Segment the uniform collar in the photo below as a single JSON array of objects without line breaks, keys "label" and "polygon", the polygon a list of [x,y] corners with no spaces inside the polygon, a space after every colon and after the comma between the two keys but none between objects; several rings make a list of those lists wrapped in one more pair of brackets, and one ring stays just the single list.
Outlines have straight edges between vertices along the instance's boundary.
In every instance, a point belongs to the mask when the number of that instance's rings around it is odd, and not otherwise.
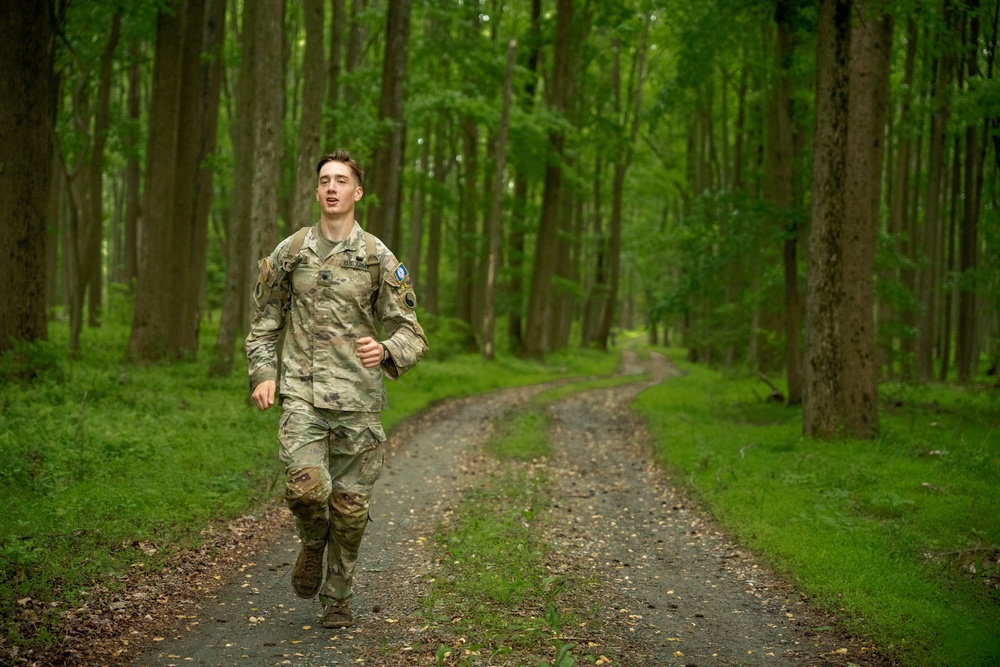
[{"label": "uniform collar", "polygon": [[[331,246],[335,247],[339,246],[344,250],[357,251],[363,246],[364,231],[356,220],[352,229],[349,235],[341,242],[333,242]],[[319,255],[319,235],[321,234],[318,222],[312,226],[304,244],[308,246],[313,252]]]}]

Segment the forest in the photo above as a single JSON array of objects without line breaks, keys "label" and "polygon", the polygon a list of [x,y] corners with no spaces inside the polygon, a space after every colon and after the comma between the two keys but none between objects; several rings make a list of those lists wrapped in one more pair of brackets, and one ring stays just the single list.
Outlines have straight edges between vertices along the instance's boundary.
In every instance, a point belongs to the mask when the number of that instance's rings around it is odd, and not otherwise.
[{"label": "forest", "polygon": [[[255,563],[226,549],[282,532],[277,410],[257,411],[246,400],[244,341],[253,313],[257,260],[316,219],[317,162],[326,152],[348,149],[366,171],[356,219],[407,265],[430,350],[416,369],[389,387],[383,422],[393,447],[426,423],[435,427],[421,464],[473,479],[468,488],[431,486],[411,534],[388,521],[389,502],[375,512],[387,542],[436,564],[412,621],[366,602],[370,656],[413,651],[420,664],[637,664],[609,638],[609,609],[628,638],[641,615],[594,601],[598,583],[617,592],[648,563],[662,569],[664,590],[642,601],[640,614],[674,614],[686,628],[651,649],[658,659],[696,660],[694,625],[708,641],[741,640],[703,609],[667,603],[687,577],[652,528],[672,524],[715,590],[718,564],[758,561],[783,579],[771,617],[749,578],[728,579],[766,633],[801,626],[802,646],[829,643],[816,660],[789,653],[766,664],[995,665],[1000,657],[1000,459],[996,443],[1000,396],[1000,90],[995,76],[1000,0],[0,0],[0,388],[0,662],[14,664],[126,664],[154,651],[178,622],[197,625],[181,603],[206,601],[205,626],[216,626],[214,592]],[[570,516],[604,520],[599,503],[609,504],[608,555],[573,550],[557,541]],[[304,603],[270,619],[302,651],[315,620]],[[731,553],[702,550],[702,538],[715,532],[732,538]],[[466,398],[480,402],[472,418],[436,418]],[[580,523],[580,544],[591,547],[596,523]],[[258,630],[257,611],[228,625]],[[690,523],[699,507],[719,528]],[[806,602],[829,615],[807,623]],[[607,469],[628,489],[613,497]],[[558,556],[570,570],[556,577],[549,561]],[[398,482],[412,452],[401,445]]]},{"label": "forest", "polygon": [[348,148],[368,170],[358,219],[408,265],[435,353],[511,351],[528,359],[575,347],[607,349],[620,331],[644,330],[650,341],[682,346],[693,361],[781,376],[787,403],[802,404],[805,434],[874,436],[878,429],[877,383],[882,380],[967,382],[995,373],[1000,341],[1000,87],[994,78],[1000,3],[977,0],[300,0],[23,0],[2,3],[0,253],[8,277],[0,298],[0,350],[46,339],[51,321],[69,321],[69,353],[79,353],[81,334],[123,303],[132,320],[125,357],[136,363],[192,357],[205,318],[219,318],[214,373],[231,374],[248,326],[255,262],[296,229],[314,223],[315,164],[320,154]]}]

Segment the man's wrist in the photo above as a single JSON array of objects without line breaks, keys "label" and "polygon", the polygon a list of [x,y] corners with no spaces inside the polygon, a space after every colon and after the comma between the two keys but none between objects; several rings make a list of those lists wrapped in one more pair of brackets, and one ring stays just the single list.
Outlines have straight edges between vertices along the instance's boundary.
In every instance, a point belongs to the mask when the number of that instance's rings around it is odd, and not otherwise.
[{"label": "man's wrist", "polygon": [[388,348],[384,343],[380,343],[383,350],[382,363],[383,363],[390,359],[390,354]]}]

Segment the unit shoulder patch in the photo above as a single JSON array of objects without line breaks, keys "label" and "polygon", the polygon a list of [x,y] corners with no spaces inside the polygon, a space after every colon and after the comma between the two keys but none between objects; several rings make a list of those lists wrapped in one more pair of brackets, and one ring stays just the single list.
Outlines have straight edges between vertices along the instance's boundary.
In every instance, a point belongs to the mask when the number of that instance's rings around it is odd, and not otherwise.
[{"label": "unit shoulder patch", "polygon": [[405,265],[401,262],[394,271],[395,276],[400,283],[401,284],[405,283],[409,275]]}]

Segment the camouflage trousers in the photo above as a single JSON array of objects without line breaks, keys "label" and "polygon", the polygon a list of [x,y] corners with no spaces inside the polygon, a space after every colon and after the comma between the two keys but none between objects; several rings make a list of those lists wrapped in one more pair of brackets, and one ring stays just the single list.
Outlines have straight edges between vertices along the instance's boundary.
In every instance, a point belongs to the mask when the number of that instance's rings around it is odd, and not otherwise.
[{"label": "camouflage trousers", "polygon": [[282,403],[283,412],[279,427],[280,457],[286,468],[285,499],[296,520],[298,534],[305,546],[314,549],[327,545],[327,568],[325,580],[319,594],[322,604],[340,604],[348,602],[351,596],[354,571],[362,538],[369,521],[369,508],[373,485],[381,474],[384,461],[383,443],[385,439],[379,413],[335,411],[317,408],[299,399],[287,396]]}]

